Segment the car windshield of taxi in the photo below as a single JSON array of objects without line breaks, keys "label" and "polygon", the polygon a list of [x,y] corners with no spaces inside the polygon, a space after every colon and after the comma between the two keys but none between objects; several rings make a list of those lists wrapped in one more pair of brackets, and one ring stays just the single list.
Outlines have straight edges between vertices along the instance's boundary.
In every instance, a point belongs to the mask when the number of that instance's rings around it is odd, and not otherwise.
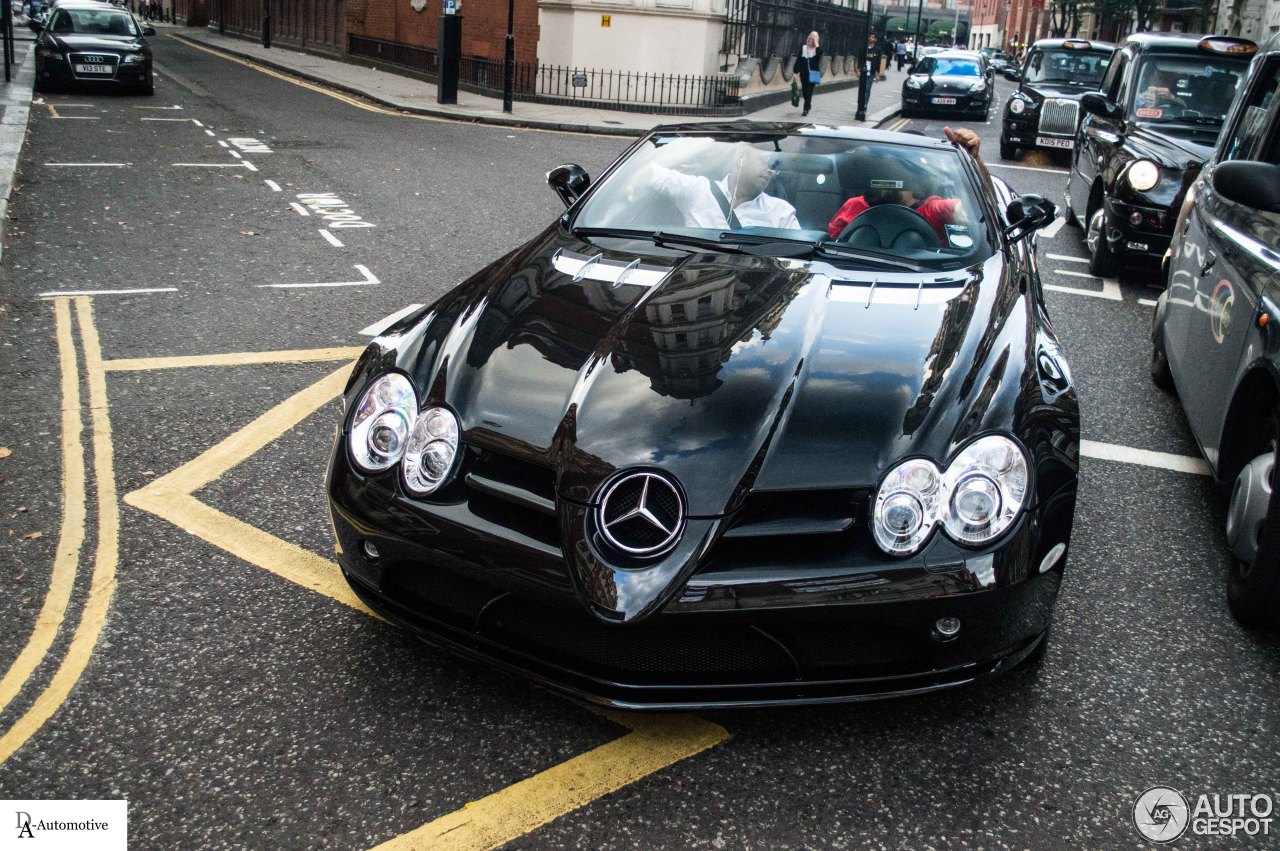
[{"label": "car windshield of taxi", "polygon": [[1029,84],[1075,85],[1090,89],[1097,89],[1110,62],[1112,50],[1090,52],[1061,47],[1044,49],[1034,49],[1029,57],[1025,72],[1024,81]]},{"label": "car windshield of taxi", "polygon": [[622,239],[664,247],[822,260],[861,267],[917,271],[959,269],[981,261],[993,254],[994,225],[981,198],[974,169],[955,145],[922,138],[896,142],[887,134],[874,140],[796,133],[657,136],[640,146],[597,186],[571,220],[575,234],[594,240]]},{"label": "car windshield of taxi", "polygon": [[1129,114],[1130,118],[1139,122],[1155,124],[1184,124],[1222,126],[1241,80],[1247,75],[1250,58],[1213,57],[1207,61],[1200,56],[1151,54],[1144,59],[1138,71]]}]

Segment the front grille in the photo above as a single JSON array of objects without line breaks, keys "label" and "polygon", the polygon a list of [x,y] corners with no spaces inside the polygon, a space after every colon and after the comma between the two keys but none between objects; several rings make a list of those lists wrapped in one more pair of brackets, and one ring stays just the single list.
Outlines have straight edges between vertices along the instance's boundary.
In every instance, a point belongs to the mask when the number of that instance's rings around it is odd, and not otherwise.
[{"label": "front grille", "polygon": [[551,469],[486,447],[468,445],[464,478],[472,511],[497,525],[509,528],[553,546],[560,547],[560,538],[557,518],[554,473]]},{"label": "front grille", "polygon": [[[119,61],[119,55],[105,53],[73,53],[69,55],[73,74],[76,78],[87,79],[108,79],[115,78]],[[77,71],[75,67],[84,65],[105,66],[110,70],[103,73],[86,73]]]},{"label": "front grille", "polygon": [[1077,101],[1069,99],[1058,99],[1053,98],[1044,100],[1039,127],[1039,133],[1046,134],[1073,135],[1076,133],[1079,105]]},{"label": "front grille", "polygon": [[781,492],[754,492],[749,495],[724,536],[731,539],[841,534],[852,527],[864,509],[868,495],[864,491],[831,490]]}]

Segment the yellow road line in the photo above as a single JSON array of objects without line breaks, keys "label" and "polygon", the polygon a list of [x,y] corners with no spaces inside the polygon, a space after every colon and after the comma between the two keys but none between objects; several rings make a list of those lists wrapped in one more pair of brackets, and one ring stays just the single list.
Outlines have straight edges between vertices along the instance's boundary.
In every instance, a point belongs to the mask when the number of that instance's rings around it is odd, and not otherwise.
[{"label": "yellow road line", "polygon": [[691,716],[640,716],[624,721],[633,731],[616,739],[377,846],[375,851],[409,851],[414,848],[435,851],[475,851],[496,848],[593,801],[729,739],[729,734],[722,726]]},{"label": "yellow road line", "polygon": [[351,368],[346,365],[287,399],[186,464],[123,497],[126,503],[158,516],[245,561],[368,614],[373,614],[353,594],[334,563],[200,502],[193,494],[264,448],[342,392]]},{"label": "yellow road line", "polygon": [[82,441],[83,426],[79,377],[71,319],[70,302],[64,297],[54,302],[56,335],[61,373],[63,516],[48,589],[30,638],[0,682],[0,713],[9,705],[42,662],[65,620],[85,535],[86,505],[86,475]]},{"label": "yellow road line", "polygon": [[103,365],[107,371],[137,371],[176,368],[215,367],[262,364],[332,361],[352,361],[362,353],[364,347],[339,347],[304,350],[227,353],[210,355],[143,358],[106,360]]},{"label": "yellow road line", "polygon": [[66,654],[49,685],[32,706],[0,739],[0,764],[5,761],[47,722],[65,701],[85,670],[104,626],[114,590],[118,559],[119,509],[116,497],[110,423],[108,414],[105,375],[102,365],[100,342],[93,323],[90,298],[75,298],[89,388],[98,514],[98,535],[96,556],[88,596]]}]

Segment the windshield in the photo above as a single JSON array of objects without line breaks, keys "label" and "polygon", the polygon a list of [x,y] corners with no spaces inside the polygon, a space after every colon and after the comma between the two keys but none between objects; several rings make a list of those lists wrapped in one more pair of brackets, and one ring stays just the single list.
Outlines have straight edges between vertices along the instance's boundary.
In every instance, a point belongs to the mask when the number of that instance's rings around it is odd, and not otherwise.
[{"label": "windshield", "polygon": [[977,61],[965,58],[927,57],[922,59],[916,69],[916,73],[944,76],[978,77],[983,75]]},{"label": "windshield", "polygon": [[644,239],[661,245],[797,257],[840,253],[833,263],[852,253],[896,259],[881,265],[956,269],[991,255],[983,209],[955,147],[932,148],[805,134],[786,135],[746,133],[720,136],[677,135],[654,138],[637,150],[595,189],[573,221],[574,230],[587,237]]},{"label": "windshield", "polygon": [[135,36],[139,34],[132,17],[128,12],[109,8],[100,9],[62,9],[58,10],[51,25],[51,32],[105,35]]},{"label": "windshield", "polygon": [[1196,56],[1154,55],[1145,60],[1139,69],[1131,109],[1131,118],[1147,123],[1180,123],[1222,125],[1240,82],[1247,73],[1249,59],[1233,60],[1215,56],[1200,57]]},{"label": "windshield", "polygon": [[1090,88],[1097,88],[1110,62],[1112,52],[1089,51],[1065,49],[1035,49],[1030,55],[1026,66],[1025,83],[1044,83],[1049,82],[1084,86]]}]

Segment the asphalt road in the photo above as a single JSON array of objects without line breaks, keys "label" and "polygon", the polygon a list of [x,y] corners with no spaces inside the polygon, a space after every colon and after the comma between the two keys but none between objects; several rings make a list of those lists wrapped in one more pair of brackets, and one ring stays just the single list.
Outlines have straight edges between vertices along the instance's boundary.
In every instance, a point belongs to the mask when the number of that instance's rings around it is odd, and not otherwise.
[{"label": "asphalt road", "polygon": [[[606,717],[415,641],[324,591],[331,544],[321,481],[338,409],[331,396],[295,397],[350,362],[372,324],[410,304],[426,303],[543,227],[562,208],[541,177],[552,165],[573,160],[596,174],[627,145],[622,139],[493,128],[405,117],[307,88],[159,37],[156,97],[63,93],[33,107],[0,272],[0,344],[3,348],[0,481],[1,541],[0,680],[0,798],[129,798],[133,848],[367,848],[387,841],[431,847],[590,848],[1127,847],[1143,845],[1130,820],[1137,794],[1159,783],[1195,793],[1275,793],[1280,772],[1280,643],[1238,628],[1226,612],[1223,500],[1206,476],[1148,464],[1085,458],[1072,552],[1046,662],[982,687],[890,703],[801,710],[705,713],[699,719]],[[1038,248],[1049,310],[1079,386],[1086,440],[1190,458],[1197,453],[1177,403],[1146,378],[1154,275],[1139,272],[1110,283],[1087,277],[1080,231],[1056,225]],[[1061,199],[1067,157],[1058,153],[998,164],[998,112],[981,130],[991,170],[1018,190]],[[1179,846],[1263,846],[1264,838],[1183,839]],[[159,291],[42,298],[40,293],[123,289]],[[915,119],[906,128],[936,134],[942,123]],[[68,411],[83,433],[64,443]],[[498,825],[488,834],[467,824],[483,817]],[[85,511],[77,550],[75,505]],[[350,210],[326,222],[320,210]]]}]

